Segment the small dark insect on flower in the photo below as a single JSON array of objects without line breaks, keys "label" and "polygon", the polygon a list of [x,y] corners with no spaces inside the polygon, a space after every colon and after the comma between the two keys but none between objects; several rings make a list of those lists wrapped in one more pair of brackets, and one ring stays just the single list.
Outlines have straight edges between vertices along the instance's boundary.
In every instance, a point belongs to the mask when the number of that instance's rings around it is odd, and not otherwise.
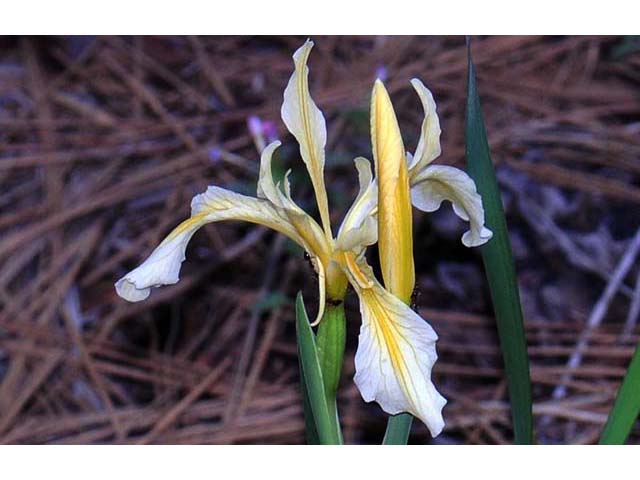
[{"label": "small dark insect on flower", "polygon": [[304,258],[307,262],[316,280],[318,279],[318,275],[315,268],[312,263],[310,255],[305,251],[304,254]]},{"label": "small dark insect on flower", "polygon": [[418,302],[421,295],[421,292],[418,287],[419,286],[415,286],[412,293],[411,298],[411,309],[415,311],[416,312],[418,312]]}]

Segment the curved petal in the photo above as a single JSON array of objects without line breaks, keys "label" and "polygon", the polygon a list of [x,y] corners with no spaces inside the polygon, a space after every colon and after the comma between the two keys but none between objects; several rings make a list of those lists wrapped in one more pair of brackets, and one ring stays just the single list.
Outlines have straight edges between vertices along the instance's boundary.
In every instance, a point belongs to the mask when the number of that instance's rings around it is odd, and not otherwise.
[{"label": "curved petal", "polygon": [[[274,205],[286,210],[292,210],[300,214],[307,214],[292,200],[289,178],[292,169],[288,169],[283,179],[284,187],[284,194],[280,189],[280,181],[276,184],[273,178],[272,169],[272,157],[275,151],[282,143],[278,141],[274,141],[266,147],[261,154],[259,178],[257,186],[257,197],[267,199]],[[319,232],[323,233],[318,225]]]},{"label": "curved petal", "polygon": [[359,253],[359,251],[370,245],[375,244],[378,238],[378,227],[377,220],[372,216],[368,216],[356,227],[341,231],[337,238],[335,245],[336,250],[345,252],[352,251]]},{"label": "curved petal", "polygon": [[410,82],[419,95],[423,108],[425,117],[421,127],[421,133],[418,145],[409,166],[411,176],[414,176],[428,165],[441,154],[440,136],[441,132],[440,124],[435,102],[432,94],[426,86],[418,79],[413,78]]},{"label": "curved petal", "polygon": [[402,301],[384,289],[375,279],[369,266],[362,261],[357,262],[352,258],[347,263],[350,280],[359,297],[362,321],[355,361],[356,372],[354,380],[364,400],[368,402],[375,401],[389,414],[393,415],[403,412],[411,413],[425,423],[434,437],[440,433],[444,425],[442,410],[446,401],[436,389],[431,380],[432,368],[437,359],[435,346],[437,335],[431,326]]},{"label": "curved petal", "polygon": [[284,99],[281,110],[281,116],[287,128],[299,143],[301,156],[306,166],[312,181],[324,230],[328,239],[332,237],[331,232],[327,196],[324,179],[325,148],[327,135],[324,116],[309,94],[307,60],[313,45],[313,41],[307,40],[293,55],[295,69],[284,92]]},{"label": "curved petal", "polygon": [[266,226],[286,235],[303,247],[307,248],[304,240],[281,209],[276,208],[268,201],[245,196],[217,187],[212,186],[204,193],[195,196],[192,202],[192,216],[176,227],[160,244],[143,263],[116,282],[115,287],[118,295],[127,300],[133,302],[144,300],[149,296],[151,288],[178,283],[181,264],[185,259],[186,247],[193,234],[202,226],[208,223],[223,220],[241,220]]},{"label": "curved petal", "polygon": [[363,157],[359,157],[354,160],[358,172],[359,184],[359,192],[349,210],[345,216],[338,232],[336,243],[336,249],[344,251],[349,251],[359,246],[363,247],[374,244],[377,240],[378,233],[375,217],[377,210],[377,185],[372,175],[370,162]]},{"label": "curved petal", "polygon": [[378,189],[378,238],[381,270],[386,288],[405,302],[409,302],[415,283],[412,234],[412,213],[406,155],[395,113],[389,96],[381,80],[376,80],[371,101],[371,134]]},{"label": "curved petal", "polygon": [[474,181],[463,171],[452,166],[431,165],[418,174],[412,181],[412,202],[415,207],[426,212],[432,212],[438,209],[443,201],[447,200],[451,202],[455,213],[464,220],[470,222],[470,230],[464,233],[461,240],[465,246],[472,247],[484,244],[493,236],[492,232],[484,226],[484,211],[481,198],[476,189]]},{"label": "curved petal", "polygon": [[121,297],[131,302],[137,302],[146,299],[149,295],[152,287],[178,283],[180,267],[185,258],[186,246],[196,230],[206,223],[205,216],[201,214],[188,219],[175,228],[144,262],[115,283],[116,292]]},{"label": "curved petal", "polygon": [[282,143],[278,141],[274,141],[267,146],[261,153],[260,163],[259,178],[257,186],[257,197],[267,199],[275,205],[283,207],[281,200],[281,193],[278,189],[273,179],[272,169],[271,165],[273,153]]}]

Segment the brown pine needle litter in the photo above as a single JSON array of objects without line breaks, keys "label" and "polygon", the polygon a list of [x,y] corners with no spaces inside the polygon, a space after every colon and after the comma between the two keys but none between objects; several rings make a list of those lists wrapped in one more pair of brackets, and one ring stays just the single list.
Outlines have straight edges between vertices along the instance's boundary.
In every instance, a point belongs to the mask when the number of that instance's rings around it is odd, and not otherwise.
[{"label": "brown pine needle litter", "polygon": [[[293,167],[294,192],[303,205],[310,199],[310,185],[278,115],[291,65],[290,54],[305,38],[281,37],[7,37],[0,40],[0,443],[303,443],[304,435],[295,341],[293,301],[300,287],[312,306],[316,282],[303,261],[285,261],[294,246],[260,227],[234,223],[208,224],[189,246],[180,284],[155,291],[147,301],[130,305],[116,296],[112,283],[140,262],[189,211],[190,198],[212,183],[252,194],[259,160],[246,122],[251,115],[276,125],[285,145],[276,161],[281,171]],[[491,148],[503,194],[517,266],[531,359],[537,441],[544,443],[596,443],[635,345],[639,342],[640,269],[634,237],[640,225],[640,46],[632,37],[489,37],[474,39],[474,54]],[[351,159],[371,155],[368,134],[368,95],[376,75],[384,74],[404,131],[416,133],[404,142],[413,150],[423,115],[408,80],[419,76],[435,94],[443,130],[443,160],[462,167],[466,60],[464,38],[457,37],[316,37],[317,53],[311,61],[313,96],[329,120],[327,179],[332,211],[344,212],[356,192]],[[436,443],[509,443],[512,437],[508,400],[487,288],[479,255],[457,243],[464,226],[447,208],[430,217],[414,211],[420,309],[440,335],[435,379],[449,403],[444,412],[447,425]],[[364,405],[351,379],[358,322],[350,322],[340,409],[347,443],[379,443],[387,418],[376,405]],[[431,441],[425,426],[415,423],[411,442]],[[352,299],[347,314],[358,315]],[[639,443],[637,427],[629,443]]]}]

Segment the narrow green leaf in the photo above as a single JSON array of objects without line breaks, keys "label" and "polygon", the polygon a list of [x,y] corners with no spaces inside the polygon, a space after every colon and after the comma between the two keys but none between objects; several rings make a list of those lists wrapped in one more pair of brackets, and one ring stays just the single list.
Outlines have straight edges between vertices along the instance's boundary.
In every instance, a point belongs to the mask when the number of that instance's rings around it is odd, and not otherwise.
[{"label": "narrow green leaf", "polygon": [[317,351],[315,337],[310,325],[303,302],[302,294],[298,293],[296,301],[296,329],[299,359],[301,367],[301,379],[304,383],[308,397],[310,409],[312,413],[320,444],[337,444],[341,443],[334,416],[330,414],[327,404],[323,377]]},{"label": "narrow green leaf", "polygon": [[483,200],[487,227],[493,231],[493,238],[480,248],[491,293],[506,373],[511,404],[515,438],[517,444],[533,444],[532,408],[531,387],[525,333],[513,258],[502,202],[491,158],[476,82],[474,66],[471,57],[470,45],[468,41],[468,77],[465,133],[466,141],[466,157],[469,174],[474,179]]},{"label": "narrow green leaf", "polygon": [[312,410],[306,381],[299,355],[298,364],[299,362],[300,378],[301,390],[303,398],[303,410],[305,426],[305,435],[308,445],[316,445],[321,444],[315,423]]},{"label": "narrow green leaf", "polygon": [[600,444],[615,445],[620,445],[625,443],[636,421],[640,412],[640,344],[636,349],[632,359],[617,395],[613,408],[610,412],[599,442]]},{"label": "narrow green leaf", "polygon": [[383,440],[383,444],[388,445],[406,445],[408,442],[409,435],[413,419],[413,416],[407,413],[403,413],[389,417],[385,435]]}]

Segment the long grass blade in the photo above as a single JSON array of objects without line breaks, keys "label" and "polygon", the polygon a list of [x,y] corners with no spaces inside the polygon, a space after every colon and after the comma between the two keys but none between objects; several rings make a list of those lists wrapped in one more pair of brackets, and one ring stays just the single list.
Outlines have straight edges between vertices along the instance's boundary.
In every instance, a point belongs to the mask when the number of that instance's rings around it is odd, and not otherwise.
[{"label": "long grass blade", "polygon": [[499,189],[492,162],[477,88],[475,71],[471,56],[470,43],[468,40],[468,77],[465,133],[466,141],[466,159],[469,173],[474,180],[482,197],[486,216],[486,224],[493,232],[493,239],[481,247],[481,251],[492,298],[509,391],[514,429],[515,442],[519,444],[533,444],[532,407],[532,400],[529,368],[523,319],[511,247]]},{"label": "long grass blade", "polygon": [[331,415],[327,404],[323,378],[316,345],[315,336],[311,328],[304,305],[302,294],[298,293],[296,301],[296,330],[299,359],[301,370],[301,380],[304,384],[310,409],[313,417],[319,444],[337,444],[341,443],[335,415]]},{"label": "long grass blade", "polygon": [[640,413],[640,344],[636,349],[632,359],[617,395],[613,408],[610,412],[599,442],[600,444],[615,445],[620,445],[625,443]]}]

